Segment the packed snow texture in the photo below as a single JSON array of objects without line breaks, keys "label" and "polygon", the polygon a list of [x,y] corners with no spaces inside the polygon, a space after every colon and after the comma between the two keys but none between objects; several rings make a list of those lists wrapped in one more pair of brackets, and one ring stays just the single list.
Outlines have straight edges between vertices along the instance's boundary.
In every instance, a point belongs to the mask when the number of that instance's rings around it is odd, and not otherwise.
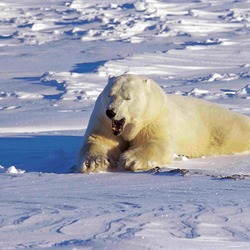
[{"label": "packed snow texture", "polygon": [[227,249],[250,249],[250,155],[243,155],[189,159],[184,156],[175,156],[175,162],[164,169],[138,173],[123,172],[83,175],[70,173],[76,162],[77,153],[95,101],[107,82],[108,75],[118,75],[125,72],[145,75],[159,83],[166,93],[191,96],[218,103],[232,110],[250,116],[250,0],[235,1],[231,0],[169,1],[161,0],[48,0],[44,1],[26,0],[2,0],[0,4],[0,156],[0,215],[0,249],[40,248],[53,249]]}]

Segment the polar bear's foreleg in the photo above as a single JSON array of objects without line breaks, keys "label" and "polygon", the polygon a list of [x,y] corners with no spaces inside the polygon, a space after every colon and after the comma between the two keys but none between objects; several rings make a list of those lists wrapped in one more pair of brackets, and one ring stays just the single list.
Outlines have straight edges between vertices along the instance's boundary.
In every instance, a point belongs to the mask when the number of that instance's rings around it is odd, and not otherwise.
[{"label": "polar bear's foreleg", "polygon": [[107,171],[111,171],[115,169],[117,165],[118,158],[122,152],[121,144],[117,140],[113,140],[107,137],[99,135],[94,135],[90,134],[85,140],[80,151],[79,162],[78,164],[79,168],[79,172],[84,173],[96,172]]},{"label": "polar bear's foreleg", "polygon": [[169,144],[168,142],[161,140],[150,140],[138,146],[133,146],[128,150],[123,153],[120,158],[118,164],[122,167],[128,170],[133,171],[149,170],[154,168],[157,167],[169,164],[173,159],[173,155],[172,148]]}]

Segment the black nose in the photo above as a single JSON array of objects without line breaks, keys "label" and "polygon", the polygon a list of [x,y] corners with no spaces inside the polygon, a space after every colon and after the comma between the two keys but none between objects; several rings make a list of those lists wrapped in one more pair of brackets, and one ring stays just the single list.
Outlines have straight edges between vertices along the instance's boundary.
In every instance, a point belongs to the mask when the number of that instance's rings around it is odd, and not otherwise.
[{"label": "black nose", "polygon": [[109,116],[107,117],[111,119],[115,117],[116,115],[116,114],[112,109],[108,109],[106,112],[106,115]]}]

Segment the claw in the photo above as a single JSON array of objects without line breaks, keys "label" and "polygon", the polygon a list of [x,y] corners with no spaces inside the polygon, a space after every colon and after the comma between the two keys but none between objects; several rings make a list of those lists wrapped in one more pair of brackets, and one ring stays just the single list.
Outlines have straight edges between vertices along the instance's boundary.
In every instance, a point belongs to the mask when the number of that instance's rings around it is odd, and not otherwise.
[{"label": "claw", "polygon": [[115,164],[113,164],[114,160],[110,159],[105,158],[107,157],[101,156],[92,156],[84,161],[80,170],[81,173],[85,173],[96,172],[105,171],[114,170]]}]

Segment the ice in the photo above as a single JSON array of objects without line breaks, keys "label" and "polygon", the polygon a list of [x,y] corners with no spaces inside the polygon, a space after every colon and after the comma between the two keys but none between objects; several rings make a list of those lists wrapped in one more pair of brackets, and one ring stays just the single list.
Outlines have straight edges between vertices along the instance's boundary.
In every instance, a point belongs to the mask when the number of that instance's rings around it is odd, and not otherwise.
[{"label": "ice", "polygon": [[0,249],[7,249],[123,249],[248,249],[250,244],[250,173],[250,154],[190,159],[181,155],[176,155],[173,164],[147,172],[131,173],[126,171],[85,175],[73,173],[82,138],[96,99],[104,87],[110,75],[116,76],[126,72],[145,75],[153,79],[168,93],[192,96],[217,103],[237,112],[250,116],[250,89],[249,85],[250,35],[249,30],[250,16],[249,1],[209,0],[196,1],[124,0],[74,0],[70,1],[56,0],[37,1],[33,0],[2,0],[0,4],[0,185],[1,192],[0,199]]}]

